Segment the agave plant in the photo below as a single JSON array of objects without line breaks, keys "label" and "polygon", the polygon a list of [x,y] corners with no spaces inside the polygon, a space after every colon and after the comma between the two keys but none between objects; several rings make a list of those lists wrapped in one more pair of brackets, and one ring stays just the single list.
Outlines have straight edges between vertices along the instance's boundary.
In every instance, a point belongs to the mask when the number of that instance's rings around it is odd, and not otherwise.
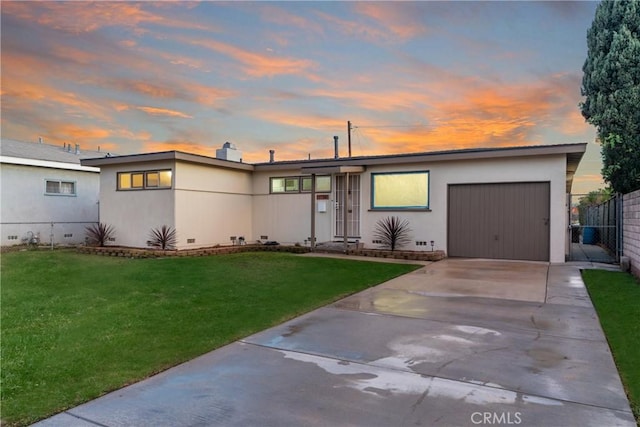
[{"label": "agave plant", "polygon": [[113,226],[106,224],[102,223],[98,223],[86,227],[87,242],[91,245],[103,247],[107,241],[115,236],[115,230]]},{"label": "agave plant", "polygon": [[162,249],[162,250],[175,248],[174,247],[177,241],[176,230],[170,226],[164,225],[160,228],[155,228],[151,230],[150,235],[150,239],[148,242],[149,245],[155,247]]},{"label": "agave plant", "polygon": [[407,220],[402,220],[396,216],[392,216],[380,220],[376,223],[376,227],[374,231],[374,237],[381,241],[382,246],[393,251],[411,242],[409,223]]}]

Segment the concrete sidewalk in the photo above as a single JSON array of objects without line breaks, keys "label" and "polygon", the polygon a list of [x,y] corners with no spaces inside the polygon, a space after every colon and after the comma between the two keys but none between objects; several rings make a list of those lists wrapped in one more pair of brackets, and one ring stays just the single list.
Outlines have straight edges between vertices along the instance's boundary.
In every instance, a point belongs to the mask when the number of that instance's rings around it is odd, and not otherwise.
[{"label": "concrete sidewalk", "polygon": [[605,338],[576,265],[521,262],[450,259],[438,262],[202,356],[150,378],[40,422],[38,426],[181,426],[204,425],[247,426],[310,426],[491,425],[554,426],[636,426]]}]

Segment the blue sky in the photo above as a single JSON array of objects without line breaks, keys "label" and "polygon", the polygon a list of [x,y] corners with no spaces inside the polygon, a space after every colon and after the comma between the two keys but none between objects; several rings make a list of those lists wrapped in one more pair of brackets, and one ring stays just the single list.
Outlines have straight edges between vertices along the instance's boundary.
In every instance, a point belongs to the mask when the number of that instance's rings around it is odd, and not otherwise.
[{"label": "blue sky", "polygon": [[450,149],[589,142],[588,151],[576,176],[574,192],[583,192],[602,187],[599,150],[593,129],[579,113],[581,68],[586,56],[586,33],[593,19],[597,2],[73,2],[2,2],[2,137],[35,142],[40,137],[53,144],[78,143],[83,147],[124,154],[178,149],[211,156],[226,140],[235,143],[248,163],[266,161],[272,148],[278,160],[332,156],[334,134],[340,136],[341,146],[346,150],[346,121],[353,121],[352,148],[353,155],[396,153]]}]

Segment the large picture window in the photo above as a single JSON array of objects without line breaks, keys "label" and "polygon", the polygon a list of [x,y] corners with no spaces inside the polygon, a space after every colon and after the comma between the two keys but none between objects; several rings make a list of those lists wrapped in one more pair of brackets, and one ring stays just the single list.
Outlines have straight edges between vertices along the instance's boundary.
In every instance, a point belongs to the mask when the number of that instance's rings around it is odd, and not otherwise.
[{"label": "large picture window", "polygon": [[50,195],[57,195],[76,196],[76,183],[73,181],[51,180],[47,179],[45,182],[45,194]]},{"label": "large picture window", "polygon": [[375,173],[371,175],[372,183],[371,187],[372,191],[371,204],[372,209],[429,209],[429,171],[416,171],[411,172]]},{"label": "large picture window", "polygon": [[[288,177],[276,177],[270,178],[270,192],[275,194],[282,193],[291,193],[310,192],[312,185],[312,176],[290,176]],[[331,192],[331,176],[316,176],[316,192]]]},{"label": "large picture window", "polygon": [[155,189],[162,189],[171,188],[172,184],[172,170],[157,170],[153,171],[120,172],[117,175],[117,190],[132,190]]}]

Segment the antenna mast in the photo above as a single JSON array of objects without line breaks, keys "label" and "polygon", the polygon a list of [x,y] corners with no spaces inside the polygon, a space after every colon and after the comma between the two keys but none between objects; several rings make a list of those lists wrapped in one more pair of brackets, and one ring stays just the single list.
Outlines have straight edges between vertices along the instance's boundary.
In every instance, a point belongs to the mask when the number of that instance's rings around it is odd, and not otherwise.
[{"label": "antenna mast", "polygon": [[351,121],[347,121],[348,140],[348,156],[350,159],[352,155],[351,150],[351,132],[352,128]]}]

